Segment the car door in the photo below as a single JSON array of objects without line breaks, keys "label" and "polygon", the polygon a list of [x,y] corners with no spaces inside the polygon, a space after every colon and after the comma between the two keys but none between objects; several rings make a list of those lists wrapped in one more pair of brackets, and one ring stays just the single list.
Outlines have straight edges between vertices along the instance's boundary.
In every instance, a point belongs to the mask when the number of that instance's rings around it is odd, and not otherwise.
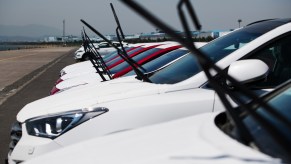
[{"label": "car door", "polygon": [[[286,34],[288,35],[281,36],[270,41],[266,44],[258,48],[250,53],[245,55],[242,59],[244,60],[251,59],[257,59],[261,60],[266,63],[269,67],[269,71],[267,77],[264,79],[247,84],[247,87],[251,89],[254,93],[259,95],[264,94],[269,91],[274,89],[277,86],[290,79],[291,77],[291,34]],[[214,111],[219,111],[224,108],[221,103],[217,94],[216,93],[215,100]],[[220,79],[219,74],[216,78],[220,80],[224,83],[224,79]],[[207,85],[206,85],[206,87],[212,87]]]},{"label": "car door", "polygon": [[286,81],[291,78],[291,34],[276,40],[270,44],[269,44],[263,48],[252,54],[249,58],[254,59],[259,59],[265,62],[269,67],[269,72],[267,78],[261,81],[255,82],[257,83],[250,84],[251,89],[272,89]]}]

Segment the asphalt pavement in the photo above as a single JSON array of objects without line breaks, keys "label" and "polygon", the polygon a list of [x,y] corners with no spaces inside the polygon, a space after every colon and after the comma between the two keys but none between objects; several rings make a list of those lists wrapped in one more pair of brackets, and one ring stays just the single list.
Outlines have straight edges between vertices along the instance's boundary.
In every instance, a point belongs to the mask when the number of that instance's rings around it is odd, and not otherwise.
[{"label": "asphalt pavement", "polygon": [[[4,162],[7,157],[8,150],[9,150],[8,146],[10,141],[10,130],[12,123],[16,121],[16,116],[20,109],[24,107],[26,104],[49,95],[49,92],[58,78],[59,72],[62,68],[68,65],[75,63],[72,55],[76,48],[69,48],[56,51],[46,51],[46,53],[44,49],[38,49],[38,50],[20,55],[13,56],[13,55],[8,56],[2,55],[2,59],[0,54],[0,67],[5,68],[1,60],[10,63],[9,67],[13,64],[18,67],[19,66],[23,66],[19,71],[25,70],[25,74],[17,72],[22,77],[14,76],[10,76],[6,81],[2,80],[2,90],[0,87],[0,164]],[[39,58],[40,54],[42,58],[36,59],[37,55]],[[1,78],[6,75],[2,73]],[[33,57],[28,60],[29,57]],[[19,59],[18,61],[15,59]]]}]

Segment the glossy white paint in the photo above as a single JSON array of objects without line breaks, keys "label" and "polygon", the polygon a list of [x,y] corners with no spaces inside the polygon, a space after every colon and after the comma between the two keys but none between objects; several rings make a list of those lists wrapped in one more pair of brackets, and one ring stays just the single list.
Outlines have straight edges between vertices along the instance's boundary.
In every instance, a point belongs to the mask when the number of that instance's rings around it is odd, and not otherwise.
[{"label": "glossy white paint", "polygon": [[106,164],[127,163],[143,164],[147,163],[156,164],[182,164],[203,163],[208,164],[219,163],[223,164],[246,163],[270,163],[279,163],[279,160],[270,157],[256,150],[242,144],[233,139],[217,128],[214,122],[217,113],[207,113],[167,122],[154,125],[133,130],[96,138],[60,149],[28,161],[27,164],[50,163],[72,163],[70,164],[85,163],[91,164],[100,163]]},{"label": "glossy white paint", "polygon": [[56,87],[61,90],[66,90],[73,87],[80,85],[84,85],[91,84],[93,83],[97,85],[102,82],[102,79],[98,74],[94,73],[86,73],[88,74],[83,74],[74,78],[71,78],[63,81],[57,84]]},{"label": "glossy white paint", "polygon": [[[62,90],[67,90],[73,87],[83,85],[90,84],[92,83],[97,84],[104,80],[102,80],[102,79],[93,67],[94,66],[89,67],[89,66],[91,63],[89,65],[87,61],[86,64],[81,64],[77,66],[74,66],[77,64],[75,64],[68,66],[67,67],[67,71],[69,68],[70,72],[60,78],[65,80],[55,86],[59,89]],[[195,42],[195,44],[198,48],[201,47],[207,43],[205,42]],[[176,45],[172,43],[169,44],[157,47],[158,48],[166,48],[172,45]],[[179,48],[182,49],[186,49],[184,48]],[[75,70],[74,72],[72,71]],[[110,78],[105,78],[108,79]]]},{"label": "glossy white paint", "polygon": [[[61,77],[65,79],[66,79],[65,76],[65,75],[70,74],[72,73],[70,72],[76,72],[83,73],[83,71],[87,71],[92,72],[96,71],[93,66],[91,62],[89,61],[83,61],[85,62],[80,62],[69,65],[63,68],[60,72],[60,74],[66,74]],[[86,70],[89,69],[91,70]]]},{"label": "glossy white paint", "polygon": [[[269,68],[263,61],[256,59],[249,59],[247,60],[240,60],[235,62],[230,65],[228,70],[228,74],[238,81],[238,82],[245,83],[249,82],[254,81],[259,78],[266,77],[268,72]],[[228,85],[230,85],[232,84],[228,81],[227,80]]]},{"label": "glossy white paint", "polygon": [[[111,90],[112,92],[105,96],[101,88],[100,94],[103,94],[102,99],[96,103],[96,99],[92,99],[96,95],[87,95],[90,99],[85,99],[77,102],[72,93],[68,94],[64,92],[63,96],[68,97],[72,97],[73,99],[68,98],[67,101],[62,101],[61,107],[56,101],[62,93],[52,96],[48,99],[42,99],[31,104],[29,104],[18,114],[17,119],[22,121],[36,116],[55,113],[72,109],[80,109],[86,105],[105,107],[109,109],[109,112],[88,121],[76,127],[57,138],[53,140],[48,139],[44,139],[42,143],[35,143],[33,137],[24,132],[21,140],[14,149],[18,149],[18,151],[13,151],[11,155],[13,159],[25,160],[39,155],[52,150],[51,146],[56,144],[62,147],[70,145],[79,141],[83,141],[92,138],[131,129],[134,129],[143,126],[164,122],[178,118],[185,117],[199,113],[212,112],[214,99],[214,91],[202,89],[198,88],[166,93],[158,92],[160,88],[155,88],[155,86],[149,86],[143,89],[140,84],[131,83],[130,85],[132,90],[127,92],[121,92],[126,90],[126,86],[121,87],[119,91]],[[34,147],[34,154],[29,154],[27,153],[31,147]],[[102,86],[107,90],[113,86],[108,85],[108,87]],[[41,104],[52,104],[48,106],[44,106]],[[25,123],[21,126],[25,129]],[[86,96],[80,95],[81,99]],[[53,101],[57,103],[48,103]],[[35,109],[38,108],[38,111],[31,109]],[[22,158],[27,154],[26,158]],[[154,94],[150,92],[157,92]],[[97,129],[95,130],[88,130],[90,129]],[[26,145],[32,145],[29,147]]]}]

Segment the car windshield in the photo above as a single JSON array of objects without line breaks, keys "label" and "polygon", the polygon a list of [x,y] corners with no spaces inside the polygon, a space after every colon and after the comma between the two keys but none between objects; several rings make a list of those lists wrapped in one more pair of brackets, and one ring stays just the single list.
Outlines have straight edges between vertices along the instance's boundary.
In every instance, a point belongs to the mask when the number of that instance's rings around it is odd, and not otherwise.
[{"label": "car windshield", "polygon": [[[124,60],[119,56],[114,59],[106,63],[107,66],[109,66],[115,63],[120,60]],[[127,53],[128,57],[129,56],[145,48],[141,47],[138,47],[138,48],[132,50],[128,52]]]},{"label": "car windshield", "polygon": [[[200,49],[206,55],[215,63],[216,62],[250,42],[265,33],[284,23],[281,22],[271,21],[265,21],[267,22],[262,22],[251,25],[235,31],[225,36],[218,38],[202,47]],[[199,64],[196,57],[192,54],[188,54],[167,67],[158,71],[149,77],[150,81],[157,84],[172,84],[180,82],[189,78],[193,76],[201,71]]]},{"label": "car windshield", "polygon": [[[289,160],[285,158],[291,155],[283,149],[282,145],[278,144],[278,141],[272,138],[268,130],[259,122],[250,115],[246,115],[243,120],[247,127],[251,135],[254,140],[256,145],[261,151],[274,157]],[[291,119],[290,111],[291,103],[291,85],[289,81],[289,85],[269,99],[267,103],[272,106],[274,110],[280,114],[281,116],[290,121]],[[278,130],[275,132],[281,136],[283,141],[284,138],[286,143],[289,146],[291,143],[291,133],[290,128],[279,119],[275,117],[271,113],[264,109],[265,108],[260,107],[255,110],[257,114],[264,118],[272,125]]]},{"label": "car windshield", "polygon": [[[173,51],[172,51],[165,54],[161,56],[156,59],[142,65],[142,66],[145,70],[146,71],[140,70],[143,71],[145,73],[151,72],[156,70],[172,61],[184,55],[190,51],[183,49],[178,49]],[[135,73],[133,70],[124,75],[125,76],[135,75]]]},{"label": "car windshield", "polygon": [[[117,49],[116,51],[112,52],[104,57],[103,58],[104,62],[107,62],[114,58],[118,56],[117,51],[118,53]],[[127,51],[133,48],[131,47],[124,47],[125,51]]]},{"label": "car windshield", "polygon": [[[132,58],[135,62],[137,62],[152,54],[161,50],[162,49],[156,48],[152,48],[154,49],[150,49],[137,55]],[[110,69],[110,72],[114,74],[117,72],[118,72],[130,66],[127,62],[122,62],[122,63]]]}]

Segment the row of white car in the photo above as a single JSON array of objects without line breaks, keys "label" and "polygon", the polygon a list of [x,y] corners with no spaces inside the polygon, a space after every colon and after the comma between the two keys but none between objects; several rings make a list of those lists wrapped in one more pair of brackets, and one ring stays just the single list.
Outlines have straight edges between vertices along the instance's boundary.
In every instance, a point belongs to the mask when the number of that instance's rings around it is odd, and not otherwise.
[{"label": "row of white car", "polygon": [[[128,51],[128,55],[138,64],[143,67],[141,71],[145,74],[148,73],[153,72],[166,66],[182,57],[190,52],[175,42],[158,42],[156,43],[150,43],[132,44],[127,46]],[[56,84],[51,91],[51,95],[58,93],[73,87],[82,85],[91,84],[97,84],[103,81],[100,76],[96,75],[96,69],[92,65],[91,61],[86,61],[88,62],[79,63],[67,66],[60,71],[61,77],[57,80]],[[113,79],[123,77],[135,75],[135,71],[129,64],[119,57],[118,58],[117,52],[113,52],[113,53],[107,56],[104,60],[111,75],[105,75],[106,79],[109,80],[111,79],[107,76],[112,76]],[[206,44],[206,42],[195,42],[196,47],[200,47]]]},{"label": "row of white car", "polygon": [[[116,50],[106,42],[102,42],[98,43],[95,43],[91,46],[97,49],[100,54],[100,55],[105,56],[110,53],[114,51]],[[85,61],[89,60],[89,57],[85,54],[85,50],[83,46],[80,47],[80,48],[75,51],[74,55],[74,59],[78,61]],[[111,43],[119,47],[120,45],[120,43],[118,42],[113,42]],[[125,45],[128,43],[122,43]]]},{"label": "row of white car", "polygon": [[[291,63],[291,19],[275,19],[256,22],[214,40],[204,45],[199,49],[220,68],[258,94],[264,94],[263,101],[268,102],[277,110],[270,113],[262,108],[256,107],[254,111],[265,118],[273,131],[276,135],[269,134],[269,126],[263,125],[250,114],[242,112],[241,123],[245,125],[248,136],[251,136],[247,143],[243,142],[245,137],[240,127],[237,127],[226,113],[220,99],[202,70],[196,57],[178,43],[168,42],[150,44],[128,45],[128,53],[142,48],[151,47],[145,51],[131,56],[137,63],[143,66],[171,54],[183,54],[161,65],[155,70],[145,71],[147,80],[133,75],[102,81],[95,72],[89,62],[83,62],[66,67],[60,72],[62,76],[57,85],[70,81],[65,87],[56,89],[58,93],[30,103],[21,109],[17,116],[17,121],[12,128],[11,133],[12,139],[8,156],[8,162],[12,164],[26,161],[31,163],[156,163],[273,163],[290,162],[290,117],[288,113],[290,90],[290,82],[270,93],[265,93],[290,79]],[[106,62],[114,77],[119,71],[113,72],[112,68],[116,68],[124,63],[113,52],[112,59]],[[228,86],[231,91],[236,91],[235,86],[220,75],[213,72],[213,75],[220,85]],[[116,58],[113,66],[108,63]],[[287,119],[288,124],[280,122]],[[273,116],[277,112],[281,117]],[[95,78],[88,80],[90,75]],[[277,138],[272,136],[280,136],[281,140]],[[153,60],[146,60],[151,56]],[[139,56],[143,59],[135,58]]]}]

